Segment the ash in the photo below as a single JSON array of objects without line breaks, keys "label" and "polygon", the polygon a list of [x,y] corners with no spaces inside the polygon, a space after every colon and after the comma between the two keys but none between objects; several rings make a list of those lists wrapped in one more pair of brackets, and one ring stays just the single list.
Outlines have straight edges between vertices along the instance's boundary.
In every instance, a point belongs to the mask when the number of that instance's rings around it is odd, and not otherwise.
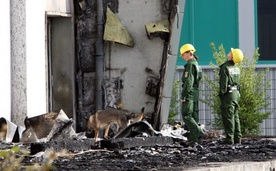
[{"label": "ash", "polygon": [[[256,162],[274,160],[276,159],[276,143],[274,139],[264,138],[243,138],[242,144],[230,145],[226,145],[222,144],[218,141],[208,140],[204,140],[202,144],[198,144],[192,147],[185,145],[185,142],[176,141],[170,144],[162,145],[143,146],[143,145],[126,149],[116,148],[91,148],[90,150],[74,152],[68,152],[64,153],[60,152],[55,152],[57,153],[56,157],[51,164],[54,166],[52,170],[56,171],[95,170],[186,170],[197,167],[207,167],[212,165],[212,163],[229,162],[237,162],[252,161]],[[28,155],[24,156],[22,163],[22,170],[26,169],[27,166],[37,163],[44,164],[50,150],[48,149],[44,151],[30,156]],[[0,143],[0,150],[11,148],[15,144],[10,144]],[[21,145],[20,147],[29,150],[31,146],[27,145]]]}]

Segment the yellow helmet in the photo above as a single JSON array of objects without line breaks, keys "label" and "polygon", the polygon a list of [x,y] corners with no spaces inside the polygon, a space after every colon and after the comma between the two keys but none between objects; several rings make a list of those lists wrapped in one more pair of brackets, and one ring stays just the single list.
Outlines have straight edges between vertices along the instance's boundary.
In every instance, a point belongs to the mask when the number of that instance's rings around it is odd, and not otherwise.
[{"label": "yellow helmet", "polygon": [[243,61],[243,56],[244,58],[243,52],[239,49],[235,49],[231,48],[231,51],[233,56],[233,60],[235,64]]},{"label": "yellow helmet", "polygon": [[180,55],[181,55],[186,52],[189,51],[195,52],[196,50],[192,44],[184,44],[180,49]]}]

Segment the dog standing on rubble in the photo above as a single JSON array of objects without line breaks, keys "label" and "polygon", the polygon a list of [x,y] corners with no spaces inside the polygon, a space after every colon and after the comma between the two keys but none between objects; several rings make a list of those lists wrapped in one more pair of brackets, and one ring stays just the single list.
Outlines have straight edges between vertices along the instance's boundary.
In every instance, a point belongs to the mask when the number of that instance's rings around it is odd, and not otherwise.
[{"label": "dog standing on rubble", "polygon": [[129,114],[127,114],[122,110],[111,107],[107,107],[107,108],[103,110],[99,110],[94,114],[90,116],[87,122],[87,126],[88,130],[94,130],[95,132],[95,134],[94,139],[96,143],[99,133],[100,129],[105,129],[104,138],[107,139],[110,126],[115,123],[116,125],[117,123],[117,131],[118,131],[126,127],[132,122],[137,122],[142,120],[144,116],[144,106],[141,110],[141,112],[136,118],[133,116],[134,114],[127,115]]}]

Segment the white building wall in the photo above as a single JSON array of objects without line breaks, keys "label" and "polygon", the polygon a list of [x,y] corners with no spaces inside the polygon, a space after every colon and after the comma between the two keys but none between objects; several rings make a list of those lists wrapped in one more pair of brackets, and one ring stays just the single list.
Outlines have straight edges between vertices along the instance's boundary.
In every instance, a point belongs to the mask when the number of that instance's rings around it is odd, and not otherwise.
[{"label": "white building wall", "polygon": [[257,13],[255,10],[255,6],[254,1],[256,0],[239,0],[238,3],[239,7],[238,8],[239,18],[238,16],[239,22],[239,47],[249,59],[252,59],[253,57],[254,52],[256,43],[255,40],[255,32],[257,31],[255,27],[255,18],[257,14]]},{"label": "white building wall", "polygon": [[11,79],[10,74],[11,76],[10,51],[10,1],[8,0],[1,0],[0,3],[0,9],[1,13],[0,18],[1,23],[0,32],[0,50],[1,54],[0,69],[0,77],[2,81],[1,80],[0,89],[0,117],[3,117],[9,120],[10,120],[11,106],[10,102],[11,100],[11,87],[10,89],[11,83]]},{"label": "white building wall", "polygon": [[70,16],[72,8],[70,0],[39,0],[41,1],[33,0],[26,0],[26,52],[27,74],[27,113],[28,117],[39,115],[47,112],[48,102],[47,83],[47,72],[48,68],[47,63],[47,42],[46,33],[47,29],[46,20],[46,14],[50,15],[61,16]]},{"label": "white building wall", "polygon": [[73,0],[46,0],[47,2],[46,8],[47,14],[53,15],[66,16],[70,15],[72,10],[73,10],[73,6],[72,8],[71,3],[72,5],[71,1]]},{"label": "white building wall", "polygon": [[0,32],[0,49],[1,53],[0,72],[0,76],[2,80],[0,86],[0,117],[3,117],[19,125],[23,125],[23,122],[26,115],[29,117],[39,115],[47,111],[47,74],[46,29],[46,8],[52,14],[63,16],[64,15],[68,16],[72,9],[70,0],[42,0],[38,1],[34,0],[27,0],[23,2],[6,0],[0,0],[0,7],[1,12],[0,19],[1,23]]},{"label": "white building wall", "polygon": [[46,0],[39,0],[41,1],[33,0],[27,0],[26,3],[26,52],[27,74],[27,113],[28,117],[30,117],[41,114],[46,113],[47,109],[47,105],[46,103],[47,99],[46,94],[47,87],[46,76],[47,72],[46,47],[46,33],[45,18]]}]

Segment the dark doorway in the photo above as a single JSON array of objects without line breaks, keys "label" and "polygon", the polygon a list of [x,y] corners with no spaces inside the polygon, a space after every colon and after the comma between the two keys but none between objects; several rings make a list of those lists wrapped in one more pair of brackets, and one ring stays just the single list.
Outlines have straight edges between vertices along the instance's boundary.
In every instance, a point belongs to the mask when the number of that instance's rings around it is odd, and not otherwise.
[{"label": "dark doorway", "polygon": [[74,28],[73,21],[71,17],[47,17],[47,26],[48,64],[48,111],[58,111],[62,109],[67,115],[70,118],[75,118],[75,58],[74,35]]}]

